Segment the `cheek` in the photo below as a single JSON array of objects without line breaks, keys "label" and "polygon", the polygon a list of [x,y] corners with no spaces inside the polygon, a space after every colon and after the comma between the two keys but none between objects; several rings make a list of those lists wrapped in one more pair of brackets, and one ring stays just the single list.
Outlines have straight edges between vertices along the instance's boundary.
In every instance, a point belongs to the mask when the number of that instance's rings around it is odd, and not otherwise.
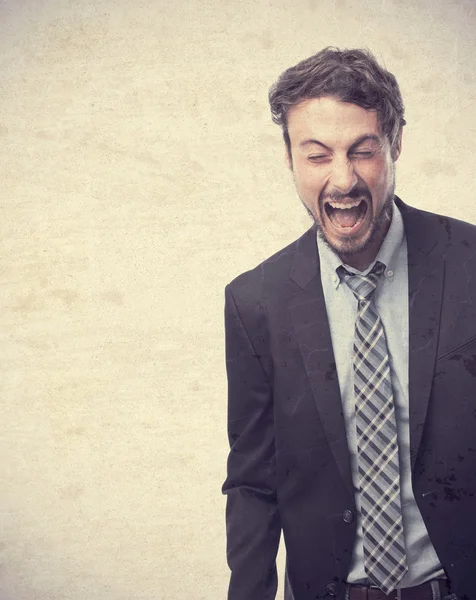
[{"label": "cheek", "polygon": [[381,164],[375,165],[368,169],[362,175],[363,180],[364,180],[369,188],[375,190],[376,192],[387,189],[392,180],[392,175],[391,166],[386,164],[383,160]]},{"label": "cheek", "polygon": [[317,192],[318,196],[325,185],[324,177],[314,169],[307,168],[309,169],[303,169],[296,173],[295,174],[295,180],[296,184],[302,193],[309,193],[315,196]]}]

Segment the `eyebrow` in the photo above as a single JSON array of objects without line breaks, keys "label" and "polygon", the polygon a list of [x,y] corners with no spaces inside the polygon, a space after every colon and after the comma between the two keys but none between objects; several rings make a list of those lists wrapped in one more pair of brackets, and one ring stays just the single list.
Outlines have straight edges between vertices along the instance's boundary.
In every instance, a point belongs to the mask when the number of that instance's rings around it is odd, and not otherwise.
[{"label": "eyebrow", "polygon": [[[362,143],[366,141],[373,141],[381,143],[381,138],[374,134],[365,134],[359,138],[350,146],[349,150],[353,150]],[[316,139],[308,139],[299,143],[299,147],[302,147],[313,144],[314,145],[318,145],[327,150],[332,150],[327,145],[320,141]]]}]

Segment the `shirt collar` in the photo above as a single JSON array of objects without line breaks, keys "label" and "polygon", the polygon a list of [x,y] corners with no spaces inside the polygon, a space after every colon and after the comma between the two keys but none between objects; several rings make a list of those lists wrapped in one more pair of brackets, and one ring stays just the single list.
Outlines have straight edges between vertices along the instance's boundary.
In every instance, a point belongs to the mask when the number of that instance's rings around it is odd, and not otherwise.
[{"label": "shirt collar", "polygon": [[383,263],[386,267],[384,274],[388,281],[393,281],[397,265],[398,254],[404,239],[404,225],[401,213],[397,206],[393,203],[392,219],[389,228],[375,259],[365,270],[361,272],[343,263],[334,251],[330,249],[326,243],[317,232],[317,243],[321,266],[321,276],[327,279],[336,290],[341,282],[336,270],[340,266],[344,266],[349,272],[361,274],[367,274],[373,267],[376,261]]}]

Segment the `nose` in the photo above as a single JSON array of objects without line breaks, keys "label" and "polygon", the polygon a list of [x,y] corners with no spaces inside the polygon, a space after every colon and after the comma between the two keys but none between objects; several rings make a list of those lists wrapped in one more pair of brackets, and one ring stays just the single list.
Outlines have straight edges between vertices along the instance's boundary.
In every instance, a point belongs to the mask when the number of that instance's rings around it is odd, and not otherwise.
[{"label": "nose", "polygon": [[349,193],[357,183],[358,179],[354,169],[354,166],[350,160],[346,157],[345,159],[341,159],[335,158],[332,164],[332,168],[330,181],[333,187],[343,194]]}]

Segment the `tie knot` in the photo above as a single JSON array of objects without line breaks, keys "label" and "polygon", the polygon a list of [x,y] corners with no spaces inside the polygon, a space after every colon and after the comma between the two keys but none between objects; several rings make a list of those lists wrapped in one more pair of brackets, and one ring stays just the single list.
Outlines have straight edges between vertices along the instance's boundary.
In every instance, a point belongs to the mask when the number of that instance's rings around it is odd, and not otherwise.
[{"label": "tie knot", "polygon": [[385,265],[380,262],[376,262],[369,274],[365,275],[359,275],[350,273],[342,266],[338,267],[337,271],[341,279],[347,284],[354,294],[358,301],[370,301],[377,287],[379,278],[385,270]]}]

